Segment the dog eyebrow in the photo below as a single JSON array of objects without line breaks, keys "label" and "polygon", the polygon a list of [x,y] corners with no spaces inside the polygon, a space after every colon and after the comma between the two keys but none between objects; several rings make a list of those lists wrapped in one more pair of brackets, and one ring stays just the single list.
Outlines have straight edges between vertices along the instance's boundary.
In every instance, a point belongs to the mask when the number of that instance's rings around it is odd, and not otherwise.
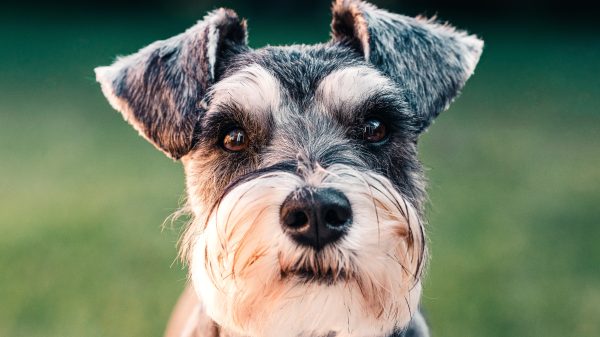
[{"label": "dog eyebrow", "polygon": [[208,110],[202,120],[202,130],[201,137],[206,139],[218,137],[221,132],[226,128],[237,126],[250,129],[261,129],[271,124],[272,114],[281,104],[280,91],[280,85],[277,79],[264,68],[256,64],[252,64],[239,70],[218,82],[212,88],[208,95],[209,99],[209,105]]},{"label": "dog eyebrow", "polygon": [[395,84],[375,70],[365,66],[358,66],[338,70],[330,74],[321,80],[315,93],[316,104],[320,107],[323,112],[330,115],[346,125],[351,125],[361,121],[368,116],[377,116],[392,119],[399,122],[404,119],[407,111],[406,101],[402,90]]},{"label": "dog eyebrow", "polygon": [[227,102],[222,102],[211,106],[211,108],[201,120],[202,125],[199,136],[202,141],[213,141],[222,137],[225,132],[234,128],[242,128],[252,136],[257,136],[269,133],[272,126],[272,112],[269,110],[258,114],[247,111],[237,101],[231,101]]},{"label": "dog eyebrow", "polygon": [[236,110],[249,114],[256,115],[258,119],[263,118],[272,111],[276,110],[281,105],[281,86],[278,80],[264,68],[255,63],[239,70],[215,84],[209,93],[210,97],[211,105],[218,107],[228,107],[232,110]]},{"label": "dog eyebrow", "polygon": [[403,96],[401,90],[390,80],[377,71],[366,66],[355,66],[341,69],[333,72],[322,79],[318,85],[315,94],[316,103],[321,107],[324,112],[331,114],[340,120],[350,122],[371,114],[386,114],[398,110],[403,110]]},{"label": "dog eyebrow", "polygon": [[353,106],[349,106],[344,109],[333,110],[332,113],[338,116],[350,118],[352,120],[361,119],[370,115],[391,115],[404,112],[405,108],[403,101],[398,98],[399,93],[383,90],[367,96],[362,97],[362,101]]}]

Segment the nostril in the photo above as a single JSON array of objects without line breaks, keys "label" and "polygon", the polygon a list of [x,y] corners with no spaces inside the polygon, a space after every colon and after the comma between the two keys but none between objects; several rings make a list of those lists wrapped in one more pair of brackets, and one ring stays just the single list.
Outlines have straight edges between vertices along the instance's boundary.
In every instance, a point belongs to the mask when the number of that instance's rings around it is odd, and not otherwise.
[{"label": "nostril", "polygon": [[338,227],[346,225],[350,217],[349,212],[342,208],[331,208],[326,211],[325,216],[325,220],[327,224],[333,227]]},{"label": "nostril", "polygon": [[298,210],[296,211],[292,211],[287,214],[284,219],[284,223],[289,227],[294,229],[298,229],[305,226],[308,222],[308,218],[305,212],[301,211],[302,210]]}]

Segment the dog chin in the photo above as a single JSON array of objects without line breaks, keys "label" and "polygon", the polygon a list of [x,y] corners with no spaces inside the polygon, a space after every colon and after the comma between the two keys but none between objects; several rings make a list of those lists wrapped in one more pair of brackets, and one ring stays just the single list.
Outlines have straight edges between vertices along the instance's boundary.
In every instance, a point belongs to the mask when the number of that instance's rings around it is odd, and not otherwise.
[{"label": "dog chin", "polygon": [[[203,280],[206,275],[193,275],[194,285],[210,317],[223,328],[241,336],[264,337],[297,336],[316,337],[333,335],[337,337],[365,336],[382,337],[391,335],[394,330],[408,325],[412,314],[416,312],[421,290],[420,282],[409,289],[399,289],[395,299],[383,303],[371,302],[366,299],[362,289],[357,283],[342,281],[332,283],[329,277],[325,280],[317,280],[311,274],[310,279],[302,273],[297,275],[284,278],[258,289],[252,289],[242,286],[236,289],[217,289],[213,284],[207,283]],[[248,280],[239,280],[240,284]]]},{"label": "dog chin", "polygon": [[417,309],[421,290],[419,274],[422,267],[424,252],[421,225],[412,207],[402,199],[384,179],[365,175],[343,167],[331,167],[325,175],[311,181],[319,186],[339,189],[348,197],[355,210],[353,225],[341,240],[316,251],[312,248],[299,245],[286,235],[279,224],[280,205],[289,193],[306,184],[304,179],[288,173],[270,174],[239,185],[228,193],[206,219],[196,221],[190,260],[191,275],[194,286],[209,316],[225,329],[244,336],[260,337],[301,336],[327,336],[334,332],[336,337],[353,336],[389,336],[394,329],[406,326]]}]

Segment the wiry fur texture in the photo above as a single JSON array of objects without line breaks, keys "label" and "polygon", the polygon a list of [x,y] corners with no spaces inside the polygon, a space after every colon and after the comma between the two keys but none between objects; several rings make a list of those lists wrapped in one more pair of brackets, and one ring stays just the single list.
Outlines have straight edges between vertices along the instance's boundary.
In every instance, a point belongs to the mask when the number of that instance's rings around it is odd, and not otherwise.
[{"label": "wiry fur texture", "polygon": [[352,0],[339,0],[333,5],[333,14],[332,33],[334,40],[354,46],[358,46],[366,59],[391,78],[405,88],[407,97],[419,123],[417,127],[421,131],[428,127],[436,116],[448,107],[467,80],[473,73],[482,51],[483,41],[474,36],[455,29],[447,24],[441,24],[422,17],[412,18],[388,12],[365,2]]},{"label": "wiry fur texture", "polygon": [[[445,25],[386,12],[362,1],[340,0],[333,5],[332,40],[324,44],[273,47],[251,50],[246,45],[245,24],[230,10],[217,10],[179,36],[152,44],[133,55],[118,60],[114,65],[97,69],[97,78],[110,102],[146,138],[173,158],[181,158],[185,168],[188,204],[193,219],[181,238],[181,254],[190,266],[191,279],[208,316],[218,324],[221,335],[264,336],[349,337],[428,336],[428,330],[418,310],[422,274],[427,257],[424,223],[425,181],[417,155],[417,137],[456,96],[477,64],[483,42]],[[339,191],[349,199],[354,219],[342,239],[319,250],[298,244],[281,228],[280,211],[285,198],[301,190],[310,194],[325,187]],[[221,144],[224,135],[234,128],[243,129],[250,141],[248,148],[238,152],[226,151]],[[386,125],[387,137],[379,143],[367,143],[362,137],[366,121],[374,117]]]},{"label": "wiry fur texture", "polygon": [[[219,323],[239,333],[254,336],[295,336],[303,334],[321,336],[334,331],[337,336],[383,336],[398,326],[405,326],[417,308],[420,291],[419,277],[424,256],[423,228],[412,205],[405,202],[385,177],[368,172],[361,172],[343,165],[333,165],[326,169],[319,167],[304,169],[301,176],[285,172],[270,172],[242,183],[230,191],[208,215],[208,219],[198,218],[196,227],[198,231],[191,257],[192,278],[211,316]],[[326,247],[318,254],[299,246],[286,236],[278,222],[279,207],[288,194],[302,186],[334,188],[345,193],[355,210],[354,225],[340,243]]]},{"label": "wiry fur texture", "polygon": [[125,119],[144,137],[172,158],[177,159],[189,152],[193,143],[193,138],[198,120],[203,111],[200,102],[211,84],[215,82],[215,69],[220,55],[224,60],[231,51],[244,49],[246,45],[246,33],[245,22],[238,19],[236,14],[230,10],[221,9],[209,13],[203,20],[183,33],[167,40],[155,42],[135,54],[119,58],[111,67],[99,67],[95,69],[97,78],[113,108],[122,112]]}]

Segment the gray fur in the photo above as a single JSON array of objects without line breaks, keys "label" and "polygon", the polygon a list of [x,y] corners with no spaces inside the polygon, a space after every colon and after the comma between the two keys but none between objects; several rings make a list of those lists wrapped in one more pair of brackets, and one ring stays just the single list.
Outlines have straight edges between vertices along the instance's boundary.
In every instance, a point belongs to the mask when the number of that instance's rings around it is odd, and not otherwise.
[{"label": "gray fur", "polygon": [[[269,47],[253,50],[246,46],[246,26],[233,11],[222,9],[209,13],[203,20],[180,35],[154,43],[132,55],[118,59],[112,66],[97,68],[97,78],[110,102],[144,137],[172,158],[184,160],[189,195],[205,205],[217,205],[226,193],[238,184],[266,172],[285,171],[301,175],[304,167],[344,164],[360,171],[376,172],[386,176],[404,198],[414,206],[422,219],[426,199],[425,180],[417,155],[417,137],[457,95],[473,71],[481,53],[483,42],[474,37],[432,21],[393,14],[361,1],[339,0],[333,5],[332,40],[324,44]],[[335,74],[351,68],[363,76],[356,81],[377,80],[380,84],[356,93],[355,99],[350,100],[335,94]],[[367,144],[360,137],[362,122],[372,116],[382,119],[389,129],[389,138],[383,144]],[[224,133],[232,127],[244,128],[252,142],[248,150],[237,153],[227,152],[218,144]],[[392,336],[428,337],[429,333],[422,315],[418,311],[409,325]],[[426,252],[423,243],[418,265],[425,262]],[[352,79],[345,78],[346,84],[352,85]]]},{"label": "gray fur", "polygon": [[[263,113],[249,111],[209,101],[206,116],[201,119],[200,139],[192,154],[191,165],[198,166],[197,171],[218,172],[218,176],[228,178],[216,181],[209,176],[194,176],[195,181],[208,201],[215,201],[230,180],[249,172],[282,162],[296,161],[299,154],[326,167],[333,164],[347,164],[382,173],[389,177],[408,199],[422,212],[425,199],[424,182],[416,155],[416,140],[410,110],[399,87],[383,87],[363,99],[368,103],[358,107],[349,106],[344,109],[336,109],[328,104],[320,105],[315,100],[315,90],[324,78],[332,72],[350,66],[372,68],[346,47],[338,46],[317,45],[294,47],[271,47],[263,50],[247,52],[232,58],[233,67],[224,76],[223,81],[250,65],[260,65],[278,80],[283,98],[281,105],[266,118]],[[249,155],[243,157],[235,153],[224,153],[218,156],[213,155],[218,138],[229,124],[223,122],[226,116],[236,116],[234,121],[244,127],[256,141]],[[392,138],[385,145],[374,147],[365,144],[354,135],[357,123],[367,115],[374,113],[386,117],[395,129]],[[234,101],[237,95],[233,91],[230,95]],[[290,54],[297,54],[290,63]]]},{"label": "gray fur", "polygon": [[348,45],[360,51],[366,59],[400,85],[405,91],[415,115],[416,128],[421,131],[428,127],[436,116],[448,107],[472,74],[482,52],[483,42],[476,37],[454,29],[453,27],[422,18],[413,18],[388,12],[363,1],[351,0],[336,1],[333,10],[332,34],[334,40]]},{"label": "gray fur", "polygon": [[188,152],[193,144],[194,130],[203,111],[201,102],[210,85],[216,80],[215,68],[224,60],[216,58],[244,49],[246,45],[246,36],[245,23],[239,20],[234,12],[229,10],[220,9],[210,13],[200,22],[183,33],[167,40],[155,42],[132,55],[120,58],[111,67],[100,67],[96,69],[97,79],[103,85],[103,90],[115,108],[123,113],[124,117],[147,139],[169,156],[178,159]]}]

